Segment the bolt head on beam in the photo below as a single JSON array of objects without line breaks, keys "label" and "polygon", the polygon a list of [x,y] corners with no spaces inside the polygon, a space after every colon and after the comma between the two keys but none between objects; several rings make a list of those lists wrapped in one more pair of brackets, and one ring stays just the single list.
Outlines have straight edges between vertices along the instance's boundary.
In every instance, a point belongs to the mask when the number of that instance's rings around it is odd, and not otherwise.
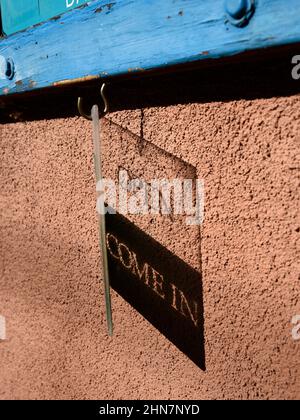
[{"label": "bolt head on beam", "polygon": [[231,23],[236,26],[243,26],[248,23],[253,14],[255,7],[255,0],[225,0],[225,10],[228,17]]}]

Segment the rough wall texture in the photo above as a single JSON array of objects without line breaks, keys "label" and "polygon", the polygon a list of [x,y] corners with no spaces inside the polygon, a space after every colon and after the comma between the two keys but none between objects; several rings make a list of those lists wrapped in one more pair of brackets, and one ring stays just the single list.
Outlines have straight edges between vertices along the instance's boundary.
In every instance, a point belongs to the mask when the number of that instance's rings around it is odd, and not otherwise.
[{"label": "rough wall texture", "polygon": [[0,398],[76,398],[83,399],[196,398],[300,398],[299,342],[293,341],[291,335],[291,318],[300,311],[298,267],[299,251],[298,177],[296,159],[299,152],[300,122],[299,95],[285,98],[260,99],[171,106],[113,113],[108,117],[115,124],[105,123],[104,146],[104,160],[116,163],[117,155],[111,152],[111,141],[121,146],[121,139],[114,127],[119,126],[139,136],[142,124],[144,139],[195,167],[198,177],[205,180],[205,221],[201,228],[201,241],[194,239],[186,247],[182,244],[188,240],[181,229],[176,239],[172,230],[161,235],[155,221],[140,221],[140,226],[188,264],[202,271],[205,333],[206,371],[199,368],[114,292],[112,296],[115,322],[115,336],[107,339],[103,301],[103,289],[100,278],[92,160],[91,129],[89,123],[78,118],[39,121],[1,126],[0,201],[0,313],[7,319],[7,340],[0,343]]}]

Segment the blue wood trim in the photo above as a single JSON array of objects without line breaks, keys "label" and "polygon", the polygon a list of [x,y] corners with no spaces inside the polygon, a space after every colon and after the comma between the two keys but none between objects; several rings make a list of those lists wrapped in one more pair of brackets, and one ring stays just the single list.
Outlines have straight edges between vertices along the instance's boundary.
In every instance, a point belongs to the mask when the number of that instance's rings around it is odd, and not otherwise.
[{"label": "blue wood trim", "polygon": [[[230,56],[248,51],[300,42],[300,13],[299,0],[257,0],[256,10],[248,25],[241,27],[233,25],[226,16],[223,0],[115,0],[110,3],[102,0],[89,2],[86,7],[72,10],[59,18],[18,33],[0,41],[0,95],[5,95],[85,80],[109,77],[162,68],[174,65]],[[5,62],[9,57],[14,63],[14,75],[10,74],[11,80],[4,74]]]}]

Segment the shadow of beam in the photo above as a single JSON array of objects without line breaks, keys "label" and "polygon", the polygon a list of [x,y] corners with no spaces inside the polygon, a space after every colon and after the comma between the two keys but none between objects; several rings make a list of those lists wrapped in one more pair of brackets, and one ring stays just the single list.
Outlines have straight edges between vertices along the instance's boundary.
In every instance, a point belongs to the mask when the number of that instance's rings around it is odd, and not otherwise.
[{"label": "shadow of beam", "polygon": [[[223,102],[243,99],[250,100],[262,98],[285,97],[300,93],[300,82],[292,79],[291,73],[292,69],[291,61],[293,56],[299,54],[300,46],[296,44],[277,48],[270,48],[239,55],[223,60],[213,60],[197,65],[177,67],[154,73],[133,74],[128,78],[115,78],[107,81],[109,85],[107,91],[111,111],[173,105],[177,104],[198,103],[205,103],[219,101]],[[95,83],[89,82],[70,86],[63,89],[56,89],[52,88],[21,95],[13,95],[0,98],[0,123],[31,120],[72,117],[78,115],[77,104],[77,96],[84,96],[87,109],[101,100],[99,92],[100,80]]]}]

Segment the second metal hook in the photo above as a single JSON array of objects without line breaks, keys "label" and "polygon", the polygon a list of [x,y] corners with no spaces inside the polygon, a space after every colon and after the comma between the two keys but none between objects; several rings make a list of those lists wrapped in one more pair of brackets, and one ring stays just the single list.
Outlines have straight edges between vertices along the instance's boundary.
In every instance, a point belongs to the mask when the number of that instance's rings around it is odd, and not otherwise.
[{"label": "second metal hook", "polygon": [[[101,96],[104,103],[104,107],[103,111],[100,116],[101,117],[102,117],[109,112],[109,106],[108,101],[105,95],[106,84],[104,83],[103,82],[100,92]],[[90,114],[87,114],[84,110],[83,102],[83,98],[79,96],[77,106],[78,104],[78,110],[81,116],[89,120],[92,120],[92,116],[90,112]]]}]

